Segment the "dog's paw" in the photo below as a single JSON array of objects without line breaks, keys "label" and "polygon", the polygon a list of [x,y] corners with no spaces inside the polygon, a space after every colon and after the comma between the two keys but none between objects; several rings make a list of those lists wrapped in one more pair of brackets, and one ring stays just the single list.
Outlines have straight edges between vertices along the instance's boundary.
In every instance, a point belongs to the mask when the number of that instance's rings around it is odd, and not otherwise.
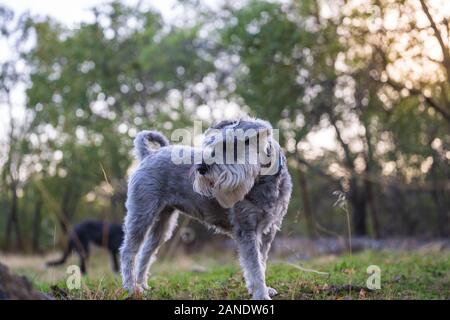
[{"label": "dog's paw", "polygon": [[145,282],[142,283],[138,285],[141,288],[142,292],[150,290],[152,288]]},{"label": "dog's paw", "polygon": [[143,291],[141,287],[137,285],[133,286],[125,286],[123,287],[126,293],[127,293],[127,298],[125,299],[129,299],[133,300],[136,299],[140,299]]},{"label": "dog's paw", "polygon": [[129,294],[132,294],[134,291],[134,287],[132,285],[124,284],[123,286],[123,290]]},{"label": "dog's paw", "polygon": [[144,291],[144,290],[141,285],[135,284],[134,286],[126,290],[130,293],[129,294],[137,297],[141,296]]},{"label": "dog's paw", "polygon": [[267,288],[268,290],[268,294],[270,297],[274,297],[274,296],[278,295],[277,289],[276,291],[274,288],[269,287]]},{"label": "dog's paw", "polygon": [[254,292],[252,299],[255,300],[271,300],[268,290],[267,289],[265,290],[261,290]]}]

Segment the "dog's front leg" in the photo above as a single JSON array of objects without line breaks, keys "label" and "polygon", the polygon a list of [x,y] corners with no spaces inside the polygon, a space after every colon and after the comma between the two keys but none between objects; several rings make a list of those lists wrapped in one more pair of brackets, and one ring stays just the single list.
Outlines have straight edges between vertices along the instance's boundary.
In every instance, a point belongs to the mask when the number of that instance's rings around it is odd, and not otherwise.
[{"label": "dog's front leg", "polygon": [[238,230],[236,234],[236,240],[238,248],[240,261],[248,289],[252,294],[254,300],[271,300],[265,282],[265,277],[261,254],[259,248],[259,242],[257,238],[257,233],[254,231],[242,230]]},{"label": "dog's front leg", "polygon": [[[267,268],[267,262],[268,256],[271,246],[272,243],[275,237],[277,230],[275,227],[272,227],[267,233],[262,235],[261,244],[260,249],[261,247],[261,259],[263,267],[263,271],[265,275]],[[270,297],[276,296],[278,293],[274,288],[268,287],[268,292]]]}]

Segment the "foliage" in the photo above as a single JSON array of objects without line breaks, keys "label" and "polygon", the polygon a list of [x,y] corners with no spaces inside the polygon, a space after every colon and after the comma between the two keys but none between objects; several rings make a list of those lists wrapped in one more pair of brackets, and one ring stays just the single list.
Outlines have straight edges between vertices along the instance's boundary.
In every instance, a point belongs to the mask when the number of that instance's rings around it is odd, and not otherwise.
[{"label": "foliage", "polygon": [[[0,146],[1,195],[0,241],[5,250],[47,248],[54,242],[55,230],[66,233],[75,222],[91,217],[120,221],[124,214],[127,172],[133,164],[131,152],[133,138],[139,130],[153,128],[170,135],[173,129],[190,127],[195,119],[211,120],[246,113],[269,120],[280,132],[280,143],[286,152],[294,183],[294,192],[283,233],[317,236],[326,233],[346,233],[346,219],[332,206],[334,190],[344,191],[349,206],[354,234],[376,237],[399,235],[448,237],[450,233],[448,187],[450,150],[450,136],[448,131],[450,62],[448,37],[449,17],[435,15],[437,9],[427,1],[370,1],[361,6],[352,1],[248,1],[239,5],[225,4],[214,11],[196,2],[182,1],[179,5],[187,12],[194,12],[194,20],[182,23],[168,23],[155,11],[115,1],[92,9],[94,19],[71,29],[53,18],[24,15],[18,17],[5,7],[0,6],[0,28],[2,37],[13,53],[0,67],[0,111],[9,119]],[[26,99],[19,107],[11,98],[23,88]],[[14,114],[17,109],[24,110],[24,120]],[[330,140],[327,147],[318,147],[324,140]]]}]

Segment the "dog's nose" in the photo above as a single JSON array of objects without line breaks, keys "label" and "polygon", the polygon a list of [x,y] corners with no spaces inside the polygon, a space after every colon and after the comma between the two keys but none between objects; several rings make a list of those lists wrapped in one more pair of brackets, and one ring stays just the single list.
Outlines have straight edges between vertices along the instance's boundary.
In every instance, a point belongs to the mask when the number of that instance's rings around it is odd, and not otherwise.
[{"label": "dog's nose", "polygon": [[197,170],[200,175],[204,175],[207,171],[207,167],[206,164],[202,163],[203,164],[199,164],[197,168]]}]

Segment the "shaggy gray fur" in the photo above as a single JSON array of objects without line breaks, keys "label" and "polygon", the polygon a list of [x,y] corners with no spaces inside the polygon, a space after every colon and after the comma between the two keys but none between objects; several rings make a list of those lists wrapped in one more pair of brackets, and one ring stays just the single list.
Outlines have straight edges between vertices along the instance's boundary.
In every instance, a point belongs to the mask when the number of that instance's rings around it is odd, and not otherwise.
[{"label": "shaggy gray fur", "polygon": [[[121,250],[121,269],[124,288],[133,293],[147,289],[148,270],[160,246],[171,237],[177,221],[177,210],[220,232],[227,234],[236,241],[240,260],[247,286],[254,299],[267,299],[276,294],[275,290],[266,286],[265,279],[266,261],[271,244],[286,212],[290,198],[292,186],[285,158],[278,144],[269,136],[264,142],[278,154],[280,162],[273,175],[254,175],[255,167],[261,169],[260,165],[233,167],[227,164],[218,165],[210,164],[206,173],[199,174],[199,164],[174,164],[171,157],[173,151],[188,153],[193,159],[195,153],[203,151],[186,146],[171,146],[163,135],[154,131],[143,131],[138,134],[135,140],[136,155],[141,161],[139,166],[129,179],[128,194],[126,203],[127,213],[124,225],[125,238]],[[224,121],[211,128],[219,130],[254,128],[258,130],[272,130],[269,123],[256,119],[246,119],[235,121]],[[148,148],[147,141],[160,143],[161,148],[154,150]],[[222,172],[223,183],[219,183],[214,172]],[[209,146],[207,140],[202,149]],[[218,197],[222,199],[219,204]]]}]

